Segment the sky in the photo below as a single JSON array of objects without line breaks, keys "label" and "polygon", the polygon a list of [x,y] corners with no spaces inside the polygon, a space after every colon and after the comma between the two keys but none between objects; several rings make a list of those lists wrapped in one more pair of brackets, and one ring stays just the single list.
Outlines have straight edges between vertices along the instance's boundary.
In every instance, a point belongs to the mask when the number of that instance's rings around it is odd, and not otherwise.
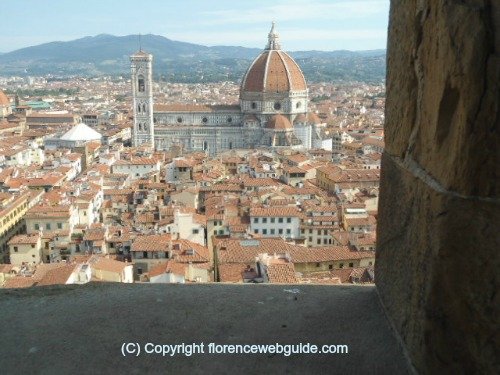
[{"label": "sky", "polygon": [[144,34],[156,34],[175,40],[206,45],[225,45],[264,48],[271,21],[275,21],[283,49],[291,51],[304,50],[359,50],[382,49],[386,46],[389,0],[254,0],[250,1],[234,0],[81,0],[15,0],[2,3],[0,53],[52,41],[66,41],[104,33],[115,35]]}]

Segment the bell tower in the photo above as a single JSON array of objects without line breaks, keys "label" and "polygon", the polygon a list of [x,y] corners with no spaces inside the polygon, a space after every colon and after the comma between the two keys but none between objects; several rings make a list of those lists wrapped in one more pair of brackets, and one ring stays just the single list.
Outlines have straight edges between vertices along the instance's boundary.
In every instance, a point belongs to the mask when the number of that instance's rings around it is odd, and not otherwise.
[{"label": "bell tower", "polygon": [[154,133],[153,110],[152,75],[152,64],[153,56],[141,50],[131,56],[130,57],[131,64],[132,86],[134,115],[133,134],[132,133],[133,146],[138,146],[147,143],[154,148]]}]

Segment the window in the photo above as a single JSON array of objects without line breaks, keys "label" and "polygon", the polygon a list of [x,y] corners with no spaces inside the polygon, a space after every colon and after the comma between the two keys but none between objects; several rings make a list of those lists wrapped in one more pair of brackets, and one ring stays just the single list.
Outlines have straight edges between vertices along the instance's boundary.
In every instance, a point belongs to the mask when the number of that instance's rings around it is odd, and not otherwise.
[{"label": "window", "polygon": [[275,223],[275,218],[274,217],[270,219],[271,224],[272,223]]},{"label": "window", "polygon": [[35,222],[34,227],[35,230],[39,230],[39,228],[40,228],[38,223],[36,223]]},{"label": "window", "polygon": [[309,229],[309,234],[312,234],[313,232],[313,230],[311,229]]},{"label": "window", "polygon": [[331,270],[333,269],[333,265],[331,263],[329,266],[330,271]]},{"label": "window", "polygon": [[145,90],[145,81],[143,76],[142,75],[138,77],[138,91],[140,92],[144,92]]},{"label": "window", "polygon": [[183,121],[182,117],[178,117],[177,120],[178,123],[182,123]]},{"label": "window", "polygon": [[274,105],[274,109],[276,110],[280,110],[281,108],[281,103],[279,102],[275,102]]},{"label": "window", "polygon": [[291,218],[289,217],[285,220],[287,220],[287,223],[291,223]]},{"label": "window", "polygon": [[14,252],[18,252],[18,247],[16,246],[14,246]]},{"label": "window", "polygon": [[317,240],[317,244],[320,245],[321,243],[321,239],[318,238]]},{"label": "window", "polygon": [[58,229],[62,229],[62,223],[57,223],[57,227]]},{"label": "window", "polygon": [[283,223],[283,218],[281,217],[279,218],[278,219],[278,223]]},{"label": "window", "polygon": [[316,263],[316,267],[320,267],[320,263]]},{"label": "window", "polygon": [[273,235],[275,234],[275,229],[270,229],[270,234]]},{"label": "window", "polygon": [[137,112],[140,113],[141,111],[141,107],[139,103],[137,107]]},{"label": "window", "polygon": [[286,229],[286,234],[291,234],[291,229]]},{"label": "window", "polygon": [[257,230],[256,228],[254,231],[255,234],[258,234],[259,232],[258,228]]},{"label": "window", "polygon": [[35,248],[35,245],[33,244],[31,244],[31,248]]},{"label": "window", "polygon": [[339,265],[339,268],[343,268],[344,266],[343,262],[342,264],[341,262]]},{"label": "window", "polygon": [[137,268],[137,274],[140,275],[144,272],[143,271],[142,268],[138,267],[140,268]]},{"label": "window", "polygon": [[278,232],[280,235],[283,234],[283,229],[279,228],[281,229],[278,229]]},{"label": "window", "polygon": [[51,229],[51,224],[49,223],[46,224],[46,229],[49,230]]},{"label": "window", "polygon": [[373,264],[373,262],[371,260],[369,263],[369,266],[372,266]]},{"label": "window", "polygon": [[207,123],[208,122],[208,118],[207,117],[203,117],[202,120],[203,123]]},{"label": "window", "polygon": [[296,104],[296,108],[300,108],[301,106],[301,102],[297,102]]},{"label": "window", "polygon": [[227,120],[228,123],[231,123],[232,121],[232,117],[228,117]]},{"label": "window", "polygon": [[146,104],[143,104],[142,109],[143,112],[146,112]]},{"label": "window", "polygon": [[224,230],[222,229],[220,230],[219,231],[219,235],[223,235],[224,234]]},{"label": "window", "polygon": [[257,103],[256,102],[252,102],[251,105],[251,107],[252,109],[256,109],[257,107]]},{"label": "window", "polygon": [[253,221],[254,223],[258,223],[259,222],[259,218],[254,218]]},{"label": "window", "polygon": [[349,267],[352,268],[354,267],[354,264],[353,263],[349,263]]},{"label": "window", "polygon": [[311,238],[310,236],[308,239],[309,242],[312,242],[313,240],[312,236]]},{"label": "window", "polygon": [[263,223],[267,223],[267,218],[263,218],[262,221]]},{"label": "window", "polygon": [[192,232],[194,234],[198,234],[199,232],[199,230],[197,229],[193,229]]},{"label": "window", "polygon": [[263,229],[262,232],[263,235],[267,235],[267,229]]}]

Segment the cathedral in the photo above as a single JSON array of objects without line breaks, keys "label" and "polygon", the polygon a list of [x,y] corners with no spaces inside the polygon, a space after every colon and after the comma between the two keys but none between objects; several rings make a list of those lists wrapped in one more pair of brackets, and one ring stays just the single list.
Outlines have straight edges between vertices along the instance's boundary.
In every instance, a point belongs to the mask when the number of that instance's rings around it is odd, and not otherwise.
[{"label": "cathedral", "polygon": [[316,114],[308,112],[308,90],[304,76],[298,64],[285,52],[281,49],[274,22],[268,36],[268,43],[265,49],[252,63],[243,77],[240,90],[239,105],[154,104],[152,86],[152,55],[141,50],[130,57],[131,65],[134,114],[133,137],[134,146],[149,144],[157,150],[168,150],[173,146],[179,146],[186,151],[204,151],[212,155],[228,150],[262,147],[278,148],[282,147],[307,149],[314,148],[321,148],[324,143],[324,125]]}]

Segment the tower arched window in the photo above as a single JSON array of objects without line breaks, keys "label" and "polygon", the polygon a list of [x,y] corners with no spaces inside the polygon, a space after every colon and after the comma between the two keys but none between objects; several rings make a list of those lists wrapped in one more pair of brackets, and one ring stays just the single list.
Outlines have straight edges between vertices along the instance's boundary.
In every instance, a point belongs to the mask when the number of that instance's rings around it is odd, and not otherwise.
[{"label": "tower arched window", "polygon": [[141,111],[141,106],[142,105],[138,104],[137,109],[138,113],[142,112]]},{"label": "tower arched window", "polygon": [[142,124],[140,123],[139,122],[138,127],[139,131],[143,130],[142,129]]},{"label": "tower arched window", "polygon": [[143,130],[146,131],[148,130],[148,125],[145,123],[143,126]]},{"label": "tower arched window", "polygon": [[141,74],[138,78],[138,91],[140,92],[144,92],[145,90],[145,81],[143,76]]},{"label": "tower arched window", "polygon": [[143,105],[142,109],[145,114],[146,111],[146,104],[143,104]]}]

